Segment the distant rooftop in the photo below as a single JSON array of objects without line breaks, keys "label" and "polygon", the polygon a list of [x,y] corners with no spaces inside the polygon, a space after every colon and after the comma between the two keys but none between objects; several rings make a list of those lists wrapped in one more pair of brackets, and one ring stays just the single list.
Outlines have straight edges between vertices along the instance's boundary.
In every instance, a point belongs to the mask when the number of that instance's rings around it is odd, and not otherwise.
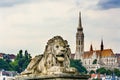
[{"label": "distant rooftop", "polygon": [[116,57],[120,57],[120,53],[116,53],[115,55]]}]

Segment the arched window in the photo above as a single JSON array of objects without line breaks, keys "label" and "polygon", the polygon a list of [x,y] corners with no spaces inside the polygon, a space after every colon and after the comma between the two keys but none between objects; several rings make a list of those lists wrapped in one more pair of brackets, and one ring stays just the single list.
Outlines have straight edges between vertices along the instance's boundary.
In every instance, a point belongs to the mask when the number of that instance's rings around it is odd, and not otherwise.
[{"label": "arched window", "polygon": [[79,41],[79,46],[80,44],[80,39]]}]

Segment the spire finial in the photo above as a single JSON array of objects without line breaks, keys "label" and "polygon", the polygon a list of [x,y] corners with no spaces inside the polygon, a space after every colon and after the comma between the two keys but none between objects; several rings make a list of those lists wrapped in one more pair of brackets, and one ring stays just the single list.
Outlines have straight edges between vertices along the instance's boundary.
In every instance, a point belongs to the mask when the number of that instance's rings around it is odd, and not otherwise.
[{"label": "spire finial", "polygon": [[101,39],[101,52],[104,48],[103,39]]},{"label": "spire finial", "polygon": [[93,48],[91,43],[90,47],[90,51],[93,51]]},{"label": "spire finial", "polygon": [[79,23],[80,24],[77,26],[82,28],[81,16],[81,12],[79,12]]}]

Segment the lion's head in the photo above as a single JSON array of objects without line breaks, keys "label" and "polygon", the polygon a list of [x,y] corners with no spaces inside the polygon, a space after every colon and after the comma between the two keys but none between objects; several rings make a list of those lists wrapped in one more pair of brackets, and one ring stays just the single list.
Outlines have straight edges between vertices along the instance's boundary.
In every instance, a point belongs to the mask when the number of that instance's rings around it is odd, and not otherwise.
[{"label": "lion's head", "polygon": [[53,55],[56,59],[57,61],[62,62],[64,61],[66,57],[69,57],[70,53],[71,52],[67,50],[71,50],[69,48],[69,46],[66,40],[63,40],[63,38],[59,36],[56,36],[54,37],[47,42],[47,45],[45,51],[46,49],[45,54],[51,54],[49,53],[53,54]]}]

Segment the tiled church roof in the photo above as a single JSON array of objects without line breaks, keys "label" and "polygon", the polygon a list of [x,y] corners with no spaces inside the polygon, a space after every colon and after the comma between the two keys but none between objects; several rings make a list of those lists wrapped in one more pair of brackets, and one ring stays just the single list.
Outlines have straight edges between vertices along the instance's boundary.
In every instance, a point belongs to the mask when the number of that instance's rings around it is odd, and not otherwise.
[{"label": "tiled church roof", "polygon": [[93,56],[93,53],[95,53],[97,57],[109,57],[114,56],[114,54],[112,50],[113,49],[103,49],[105,50],[100,51],[102,50],[96,50],[83,52],[85,53],[81,56],[84,58],[89,58]]},{"label": "tiled church roof", "polygon": [[[97,50],[89,51],[85,51],[83,55],[82,53],[82,57],[85,58],[91,58],[93,55],[94,52],[96,55],[96,57],[108,57],[115,56],[112,50],[113,49],[103,49],[105,50],[100,51],[102,50]],[[71,54],[71,58],[74,59],[75,53],[73,54]]]}]

